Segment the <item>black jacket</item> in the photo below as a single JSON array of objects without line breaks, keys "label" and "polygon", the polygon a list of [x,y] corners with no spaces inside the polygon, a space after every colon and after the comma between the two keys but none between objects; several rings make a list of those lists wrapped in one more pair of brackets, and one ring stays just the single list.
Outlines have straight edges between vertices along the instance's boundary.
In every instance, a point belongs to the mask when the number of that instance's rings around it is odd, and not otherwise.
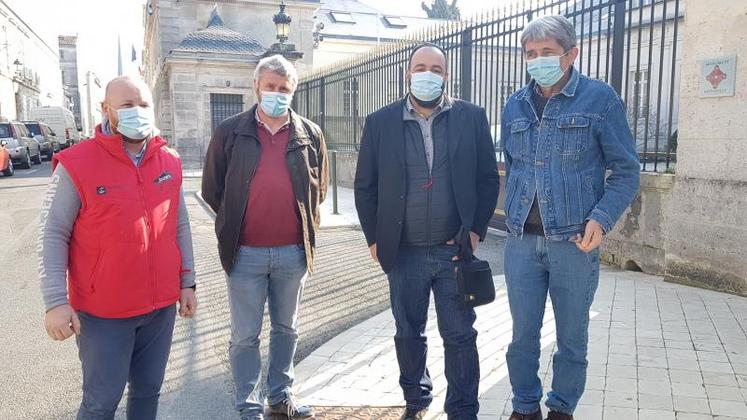
[{"label": "black jacket", "polygon": [[[400,244],[405,205],[406,190],[403,107],[408,99],[404,98],[369,115],[366,119],[361,142],[354,185],[356,206],[360,222],[369,246],[376,243],[379,261],[384,271],[388,272],[394,267]],[[453,99],[452,109],[448,113],[448,144],[453,192],[462,226],[480,235],[482,241],[485,237],[489,222],[494,213],[498,198],[499,178],[495,151],[485,110],[469,102]]]},{"label": "black jacket", "polygon": [[[249,110],[223,121],[215,130],[206,154],[202,183],[202,197],[216,213],[215,227],[222,266],[227,273],[231,271],[237,253],[251,181],[261,153],[255,117],[256,105]],[[313,256],[319,219],[319,205],[325,198],[328,181],[327,151],[322,133],[316,124],[290,110],[290,138],[286,157],[293,189],[301,217],[308,270],[313,270]]]}]

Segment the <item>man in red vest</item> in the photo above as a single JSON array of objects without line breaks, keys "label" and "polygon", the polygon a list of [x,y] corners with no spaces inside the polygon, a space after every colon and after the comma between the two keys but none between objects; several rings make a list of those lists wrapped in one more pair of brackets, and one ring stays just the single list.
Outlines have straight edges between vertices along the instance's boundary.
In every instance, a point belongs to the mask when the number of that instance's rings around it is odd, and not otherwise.
[{"label": "man in red vest", "polygon": [[83,396],[77,419],[112,419],[128,382],[127,419],[155,420],[160,390],[171,345],[177,300],[180,316],[193,317],[196,309],[194,262],[189,222],[181,188],[182,174],[180,159],[159,136],[155,126],[152,96],[144,82],[121,76],[108,83],[102,109],[105,119],[96,129],[95,137],[55,156],[51,183],[42,207],[39,257],[41,288],[47,310],[44,321],[47,333],[55,340],[63,341],[75,333],[83,372]]}]

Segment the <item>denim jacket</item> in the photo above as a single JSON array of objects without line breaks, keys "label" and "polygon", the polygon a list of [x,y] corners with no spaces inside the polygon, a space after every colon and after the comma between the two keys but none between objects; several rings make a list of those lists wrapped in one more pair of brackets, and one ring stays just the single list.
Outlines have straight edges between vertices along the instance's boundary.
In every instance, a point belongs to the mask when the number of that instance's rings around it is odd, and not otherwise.
[{"label": "denim jacket", "polygon": [[507,101],[501,120],[501,145],[504,152],[506,172],[506,223],[512,235],[521,236],[536,192],[546,237],[551,240],[569,240],[577,234],[583,234],[586,222],[591,219],[599,222],[606,233],[611,231],[616,222],[638,193],[640,168],[635,146],[635,142],[628,125],[624,104],[616,93],[609,85],[582,75],[573,67],[570,79],[562,91],[552,97],[545,107],[541,122],[536,113],[532,99],[534,81],[513,94]]}]

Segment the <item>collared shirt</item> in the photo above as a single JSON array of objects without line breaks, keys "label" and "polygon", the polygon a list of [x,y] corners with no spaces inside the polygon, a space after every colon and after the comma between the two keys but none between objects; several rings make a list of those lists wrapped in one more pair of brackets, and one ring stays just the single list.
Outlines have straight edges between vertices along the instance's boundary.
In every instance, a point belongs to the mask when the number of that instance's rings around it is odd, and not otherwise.
[{"label": "collared shirt", "polygon": [[259,106],[255,110],[255,119],[259,128],[263,128],[267,130],[270,134],[275,135],[281,130],[286,127],[290,125],[290,114],[289,111],[286,115],[286,119],[285,123],[276,130],[273,131],[269,125],[262,121],[260,117],[260,113],[258,112]]},{"label": "collared shirt", "polygon": [[303,243],[303,230],[298,206],[295,197],[290,172],[287,162],[288,145],[290,140],[292,128],[289,121],[273,133],[270,127],[259,119],[259,113],[256,113],[257,137],[261,147],[260,156],[249,189],[248,198],[240,240],[241,245],[256,247],[276,247]]},{"label": "collared shirt", "polygon": [[425,152],[429,170],[432,170],[434,151],[434,146],[432,130],[433,122],[438,115],[451,109],[452,105],[450,98],[444,94],[439,104],[435,107],[432,114],[427,118],[421,114],[414,108],[408,95],[405,102],[404,115],[404,120],[416,121],[419,125],[423,139]]},{"label": "collared shirt", "polygon": [[141,150],[137,153],[133,153],[128,149],[125,146],[124,148],[127,154],[133,162],[133,164],[137,167],[139,167],[145,154],[145,152],[147,148],[147,141],[146,141]]}]

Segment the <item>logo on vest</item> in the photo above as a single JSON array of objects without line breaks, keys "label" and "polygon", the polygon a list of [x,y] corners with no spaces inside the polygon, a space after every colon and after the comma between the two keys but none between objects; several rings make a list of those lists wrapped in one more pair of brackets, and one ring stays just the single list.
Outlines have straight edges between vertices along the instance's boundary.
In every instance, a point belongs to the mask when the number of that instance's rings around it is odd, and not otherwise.
[{"label": "logo on vest", "polygon": [[158,177],[155,181],[155,183],[160,185],[167,181],[171,180],[173,178],[172,174],[168,171],[166,171]]},{"label": "logo on vest", "polygon": [[107,193],[107,190],[105,186],[98,186],[96,189],[97,196],[98,195],[103,195]]}]

